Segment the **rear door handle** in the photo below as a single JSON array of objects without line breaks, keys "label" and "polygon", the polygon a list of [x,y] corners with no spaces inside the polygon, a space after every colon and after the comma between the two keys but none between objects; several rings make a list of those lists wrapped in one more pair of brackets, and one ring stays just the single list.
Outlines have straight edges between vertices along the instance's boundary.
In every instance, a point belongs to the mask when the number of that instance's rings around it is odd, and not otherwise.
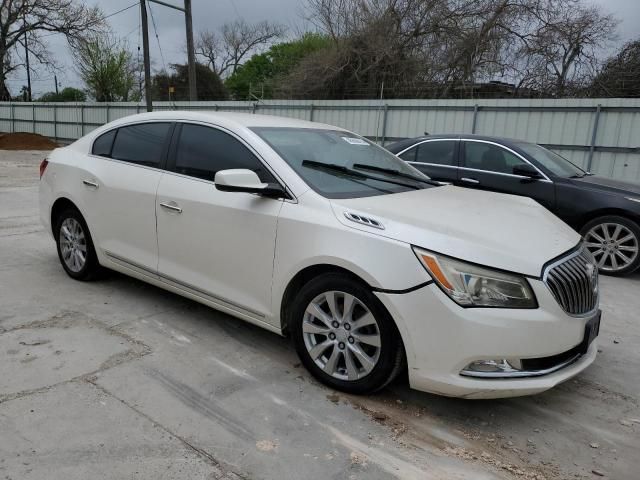
[{"label": "rear door handle", "polygon": [[464,177],[460,179],[462,180],[461,181],[466,183],[475,184],[479,184],[480,182],[476,179]]},{"label": "rear door handle", "polygon": [[178,213],[182,213],[182,209],[174,202],[169,202],[167,203],[160,203],[160,206],[168,210],[170,210]]},{"label": "rear door handle", "polygon": [[83,179],[82,181],[85,186],[91,187],[96,189],[99,188],[99,184],[97,182],[90,180]]}]

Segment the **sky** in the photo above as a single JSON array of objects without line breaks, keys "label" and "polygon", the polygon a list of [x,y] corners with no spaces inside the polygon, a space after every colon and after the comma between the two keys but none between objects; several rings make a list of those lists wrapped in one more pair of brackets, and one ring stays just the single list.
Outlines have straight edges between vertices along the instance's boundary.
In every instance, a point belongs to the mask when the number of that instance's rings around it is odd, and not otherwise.
[{"label": "sky", "polygon": [[[207,29],[214,30],[223,24],[241,18],[249,22],[267,20],[287,25],[290,35],[304,30],[306,24],[303,19],[305,12],[303,0],[192,0],[194,34]],[[156,29],[149,17],[150,52],[153,70],[160,70],[164,65],[186,62],[184,16],[180,12],[151,2],[150,6]],[[640,0],[586,0],[599,5],[622,20],[619,29],[620,43],[640,36]],[[59,87],[63,88],[67,86],[82,87],[82,83],[79,79],[73,66],[73,60],[63,36],[54,35],[47,38],[49,42],[48,48],[55,58],[58,67],[56,73]],[[125,39],[132,51],[136,52],[141,41],[139,25],[140,17],[139,5],[112,16],[107,20],[117,36]],[[36,67],[32,73],[32,91],[34,97],[55,89],[54,72]],[[86,0],[88,5],[98,5],[107,16],[138,3],[138,0]],[[22,70],[14,73],[7,81],[12,94],[17,94],[21,86],[26,84],[26,72]],[[182,0],[163,0],[174,5],[182,5]]]}]

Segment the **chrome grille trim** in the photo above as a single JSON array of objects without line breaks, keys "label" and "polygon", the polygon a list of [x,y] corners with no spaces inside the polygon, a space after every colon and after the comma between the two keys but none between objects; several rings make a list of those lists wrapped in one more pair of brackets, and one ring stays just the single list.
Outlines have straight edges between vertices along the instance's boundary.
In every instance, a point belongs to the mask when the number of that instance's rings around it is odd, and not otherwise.
[{"label": "chrome grille trim", "polygon": [[570,315],[577,316],[587,315],[597,310],[599,297],[597,265],[594,256],[582,245],[579,249],[553,263],[546,268],[543,274],[543,280],[562,309]]}]

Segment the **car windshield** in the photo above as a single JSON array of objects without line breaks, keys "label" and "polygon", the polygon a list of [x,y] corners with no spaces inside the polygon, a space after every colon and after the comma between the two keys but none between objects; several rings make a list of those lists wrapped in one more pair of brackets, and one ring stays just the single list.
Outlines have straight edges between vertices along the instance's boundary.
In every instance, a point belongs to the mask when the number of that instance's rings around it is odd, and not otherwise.
[{"label": "car windshield", "polygon": [[539,145],[530,143],[518,143],[517,146],[531,156],[545,168],[558,177],[571,178],[577,178],[585,176],[586,172],[563,157]]},{"label": "car windshield", "polygon": [[349,132],[320,129],[268,127],[256,127],[251,129],[270,145],[298,174],[310,187],[327,198],[352,198],[404,192],[415,189],[429,188],[428,177],[384,149],[365,139]]}]

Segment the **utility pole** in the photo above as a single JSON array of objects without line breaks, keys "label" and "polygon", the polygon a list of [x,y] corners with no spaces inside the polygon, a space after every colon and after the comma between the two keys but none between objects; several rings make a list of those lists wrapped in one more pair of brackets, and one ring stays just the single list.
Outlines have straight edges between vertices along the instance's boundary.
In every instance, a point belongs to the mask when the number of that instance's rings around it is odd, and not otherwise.
[{"label": "utility pole", "polygon": [[27,78],[27,101],[31,102],[32,100],[31,75],[30,74],[29,52],[27,40],[26,22],[26,18],[23,18],[23,23],[25,27],[24,39],[25,55],[25,59]]},{"label": "utility pole", "polygon": [[186,28],[186,39],[187,43],[188,65],[189,87],[189,93],[190,101],[197,101],[196,72],[194,45],[192,22],[192,17],[191,0],[184,0],[184,8]]},{"label": "utility pole", "polygon": [[146,6],[146,0],[140,0],[141,12],[141,22],[143,38],[143,48],[144,70],[145,93],[146,107],[148,112],[151,112],[153,109],[151,93],[151,73],[150,64],[149,47],[148,26],[148,22]]},{"label": "utility pole", "polygon": [[54,78],[55,88],[56,96],[59,95],[58,84],[57,80],[57,76],[58,75],[54,74]]},{"label": "utility pole", "polygon": [[[189,97],[191,101],[197,100],[197,87],[196,70],[195,55],[192,22],[192,15],[191,0],[184,0],[184,8],[173,5],[160,0],[148,0],[148,1],[183,12],[185,16],[186,35],[187,39],[188,61],[189,93]],[[145,0],[140,0],[141,2],[144,59],[145,67],[145,95],[147,98],[147,110],[152,111],[150,88],[151,88],[150,79],[149,47],[148,38],[148,26]]]}]

